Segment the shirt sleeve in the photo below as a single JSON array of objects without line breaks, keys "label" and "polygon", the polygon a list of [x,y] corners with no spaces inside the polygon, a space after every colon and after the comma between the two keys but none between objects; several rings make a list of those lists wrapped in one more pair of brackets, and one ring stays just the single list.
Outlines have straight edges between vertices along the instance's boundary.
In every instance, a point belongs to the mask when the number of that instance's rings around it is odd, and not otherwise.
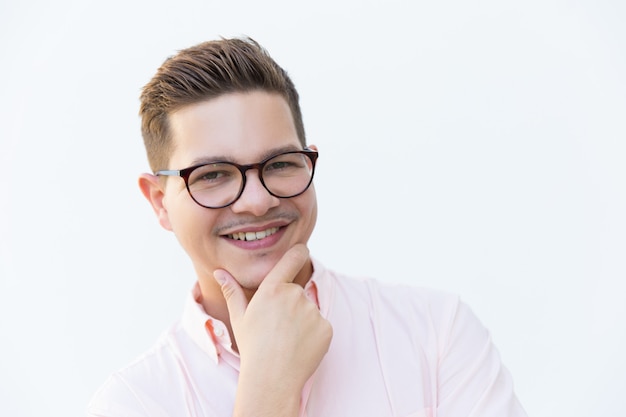
[{"label": "shirt sleeve", "polygon": [[437,417],[526,417],[526,413],[515,396],[512,379],[508,371],[502,364],[499,353],[492,342],[490,334],[473,313],[468,306],[459,301],[455,310],[450,315],[448,331],[442,335],[438,372]]},{"label": "shirt sleeve", "polygon": [[146,399],[133,390],[129,384],[124,379],[118,375],[112,375],[98,391],[93,396],[87,407],[87,417],[165,417],[167,416],[158,405],[154,405],[146,404]]}]

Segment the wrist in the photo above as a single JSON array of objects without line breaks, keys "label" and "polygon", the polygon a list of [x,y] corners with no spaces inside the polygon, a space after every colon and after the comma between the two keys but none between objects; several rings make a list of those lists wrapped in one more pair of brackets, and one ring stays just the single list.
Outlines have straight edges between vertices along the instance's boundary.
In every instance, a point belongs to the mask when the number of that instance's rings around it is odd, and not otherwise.
[{"label": "wrist", "polygon": [[302,387],[297,384],[290,383],[284,379],[278,381],[274,378],[265,376],[260,372],[246,372],[242,369],[239,378],[234,410],[233,417],[294,417],[298,415],[300,406]]}]

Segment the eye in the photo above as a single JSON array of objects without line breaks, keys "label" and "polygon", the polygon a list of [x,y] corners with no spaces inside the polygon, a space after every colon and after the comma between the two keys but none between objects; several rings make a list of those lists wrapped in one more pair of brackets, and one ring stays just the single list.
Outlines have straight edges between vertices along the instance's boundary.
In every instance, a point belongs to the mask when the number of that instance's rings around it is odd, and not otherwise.
[{"label": "eye", "polygon": [[221,164],[211,164],[199,167],[192,172],[188,182],[190,187],[197,188],[202,188],[217,187],[231,182],[238,179],[238,172],[236,168],[227,164],[219,163]]},{"label": "eye", "polygon": [[211,171],[205,173],[197,180],[201,180],[210,181],[216,180],[223,176],[228,174],[222,171]]},{"label": "eye", "polygon": [[272,161],[266,165],[266,171],[271,170],[275,170],[286,169],[294,166],[294,165],[291,161],[283,160],[279,160],[277,161]]},{"label": "eye", "polygon": [[265,167],[264,171],[268,173],[286,173],[294,171],[299,170],[306,167],[306,161],[304,160],[305,156],[301,154],[297,153],[288,153],[279,155],[272,159],[268,161]]}]

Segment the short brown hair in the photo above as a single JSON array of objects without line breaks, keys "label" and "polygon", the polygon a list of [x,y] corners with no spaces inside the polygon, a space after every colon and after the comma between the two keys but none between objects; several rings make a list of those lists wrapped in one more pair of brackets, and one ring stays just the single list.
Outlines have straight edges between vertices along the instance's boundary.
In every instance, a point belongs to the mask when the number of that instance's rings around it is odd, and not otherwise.
[{"label": "short brown hair", "polygon": [[185,106],[208,100],[229,93],[261,90],[279,94],[284,97],[290,107],[298,138],[304,147],[306,143],[298,94],[292,81],[288,75],[254,39],[246,38],[223,39],[205,42],[180,51],[163,63],[149,83],[144,86],[140,98],[141,129],[149,163],[152,170],[166,169],[173,149],[173,143],[169,126],[168,117],[171,113]]}]

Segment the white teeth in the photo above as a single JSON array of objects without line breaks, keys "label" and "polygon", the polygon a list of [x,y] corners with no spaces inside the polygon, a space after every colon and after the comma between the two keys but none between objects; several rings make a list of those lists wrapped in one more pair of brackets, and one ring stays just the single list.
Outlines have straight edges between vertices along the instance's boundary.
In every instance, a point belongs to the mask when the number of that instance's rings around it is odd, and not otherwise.
[{"label": "white teeth", "polygon": [[278,227],[274,227],[264,231],[254,232],[240,232],[228,235],[228,237],[235,240],[239,240],[252,241],[262,239],[271,235],[278,231]]}]

